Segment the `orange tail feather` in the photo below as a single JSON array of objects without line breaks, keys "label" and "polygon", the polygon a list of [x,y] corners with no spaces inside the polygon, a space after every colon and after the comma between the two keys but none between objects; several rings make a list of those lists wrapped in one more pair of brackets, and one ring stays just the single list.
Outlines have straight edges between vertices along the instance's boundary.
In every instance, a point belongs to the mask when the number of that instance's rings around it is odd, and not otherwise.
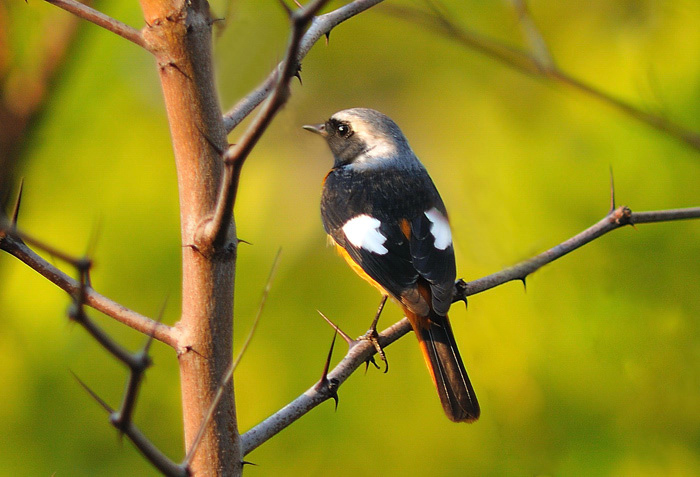
[{"label": "orange tail feather", "polygon": [[447,316],[442,317],[432,312],[429,317],[419,317],[408,310],[404,310],[411,323],[417,338],[427,366],[430,372],[444,410],[448,418],[455,422],[470,422],[478,419],[480,412],[479,404],[458,350],[451,327]]}]

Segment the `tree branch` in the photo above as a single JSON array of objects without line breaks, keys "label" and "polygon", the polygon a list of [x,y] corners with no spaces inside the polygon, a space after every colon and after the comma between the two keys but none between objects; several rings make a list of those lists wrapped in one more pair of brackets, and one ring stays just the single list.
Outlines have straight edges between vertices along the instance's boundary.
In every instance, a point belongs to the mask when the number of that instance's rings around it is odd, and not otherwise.
[{"label": "tree branch", "polygon": [[[334,383],[333,389],[315,384],[286,406],[241,436],[242,450],[244,456],[290,425],[295,421],[326,400],[332,398],[334,390],[338,388],[352,373],[374,355],[376,351],[374,344],[369,341],[359,341],[351,347],[346,355],[338,365],[327,374],[327,380]],[[383,349],[411,331],[410,322],[405,318],[386,329],[379,334],[379,343]]]},{"label": "tree branch", "polygon": [[[314,18],[311,25],[301,39],[296,59],[299,64],[308,53],[314,44],[324,35],[329,35],[332,29],[341,23],[381,2],[383,0],[355,0],[333,11]],[[230,132],[260,104],[267,98],[277,82],[278,71],[282,69],[282,63],[280,63],[257,88],[242,99],[229,111],[224,116],[224,124],[226,131]]]},{"label": "tree branch", "polygon": [[[176,349],[178,348],[179,333],[177,329],[158,322],[127,308],[120,304],[100,294],[89,286],[84,288],[85,298],[85,304],[146,335],[152,335],[156,339]],[[0,227],[0,248],[18,259],[72,296],[76,295],[82,289],[79,281],[72,278],[34,252],[14,233]]]},{"label": "tree branch", "polygon": [[[186,465],[178,465],[173,462],[156,447],[138,428],[133,422],[130,421],[119,430],[126,435],[142,454],[151,463],[162,473],[167,476],[185,477],[191,475]],[[103,399],[76,375],[71,372],[82,388],[110,415],[110,419],[116,412],[113,408],[106,403]]]},{"label": "tree branch", "polygon": [[116,34],[149,51],[151,50],[145,41],[140,31],[115,19],[108,16],[101,12],[79,2],[75,0],[44,0],[79,17]]},{"label": "tree branch", "polygon": [[[460,300],[503,284],[513,280],[522,280],[543,266],[554,261],[611,231],[627,225],[646,223],[700,218],[700,207],[634,213],[627,207],[623,206],[613,210],[599,222],[564,242],[530,259],[504,270],[471,282],[457,281],[456,285],[455,300]],[[353,343],[345,357],[327,376],[334,385],[333,389],[315,384],[290,403],[241,436],[243,456],[247,454],[287,427],[319,404],[332,397],[336,389],[358,368],[377,352],[370,341],[359,341]],[[379,333],[380,347],[385,348],[411,330],[410,322],[405,318]]]},{"label": "tree branch", "polygon": [[487,290],[514,280],[522,280],[543,266],[556,260],[609,232],[626,225],[700,218],[700,207],[642,212],[634,213],[627,207],[621,206],[611,212],[604,218],[594,225],[564,242],[532,258],[501,271],[464,284],[463,296],[459,295],[454,299],[461,299]]},{"label": "tree branch", "polygon": [[[638,120],[684,143],[694,149],[700,151],[700,135],[661,116],[640,109],[630,103],[606,93],[583,81],[573,77],[556,66],[553,59],[541,51],[532,53],[523,51],[470,31],[455,22],[435,8],[430,12],[411,7],[388,5],[380,10],[392,16],[427,28],[466,47],[480,52],[522,72],[546,78],[577,91],[581,92]],[[539,44],[540,49],[546,46],[535,28],[533,23],[524,26],[531,40]],[[531,22],[530,16],[526,16],[529,22]]]},{"label": "tree branch", "polygon": [[326,4],[328,0],[316,0],[295,11],[287,10],[292,26],[292,30],[286,54],[277,75],[275,87],[265,105],[258,115],[236,144],[229,147],[223,155],[223,159],[225,167],[224,176],[220,186],[215,212],[212,217],[206,220],[199,226],[195,239],[195,245],[200,251],[215,250],[223,246],[232,216],[231,211],[235,201],[240,174],[245,161],[252,150],[264,133],[277,113],[289,98],[289,82],[299,71],[299,63],[297,59],[304,28],[313,18],[318,11]]}]

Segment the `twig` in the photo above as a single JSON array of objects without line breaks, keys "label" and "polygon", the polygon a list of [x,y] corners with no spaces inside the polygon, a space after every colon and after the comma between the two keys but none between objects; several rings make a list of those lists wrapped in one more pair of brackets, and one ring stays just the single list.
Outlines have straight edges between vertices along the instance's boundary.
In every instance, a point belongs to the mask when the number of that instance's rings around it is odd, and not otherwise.
[{"label": "twig", "polygon": [[206,428],[211,420],[225,390],[232,378],[233,374],[243,357],[249,346],[256,331],[270,291],[275,274],[279,265],[281,254],[281,247],[277,253],[270,271],[253,324],[245,341],[236,359],[232,362],[223,378],[210,407],[204,418],[199,430],[183,462],[183,466],[188,467],[195,455],[200,444]]},{"label": "twig", "polygon": [[388,5],[380,10],[392,16],[427,28],[466,47],[480,52],[522,72],[547,78],[557,83],[583,93],[628,115],[635,119],[671,136],[700,152],[700,135],[661,116],[642,110],[635,106],[600,90],[591,85],[571,76],[557,67],[553,62],[548,66],[540,61],[539,56],[515,48],[468,30],[435,9],[431,12],[411,7]]},{"label": "twig", "polygon": [[74,0],[44,0],[48,3],[50,3],[79,17],[101,27],[118,35],[147,50],[150,50],[140,31],[115,19],[110,17],[99,11]]},{"label": "twig", "polygon": [[[355,0],[335,10],[314,18],[310,27],[301,39],[296,60],[299,64],[314,45],[322,36],[330,34],[331,30],[341,23],[374,6],[384,0]],[[257,88],[241,100],[229,111],[224,116],[224,124],[226,131],[230,132],[260,104],[265,100],[275,86],[278,76],[278,71],[283,67],[281,62]]]},{"label": "twig", "polygon": [[225,169],[219,192],[215,211],[212,217],[200,225],[195,236],[195,246],[201,251],[215,250],[224,245],[231,219],[231,211],[234,204],[241,170],[246,159],[266,130],[277,113],[286,102],[289,96],[289,82],[299,71],[298,53],[304,29],[322,7],[326,4],[328,0],[315,0],[295,11],[289,10],[286,6],[292,27],[289,43],[285,57],[276,73],[276,86],[263,108],[236,144],[229,147],[223,156]]},{"label": "twig", "polygon": [[[150,334],[143,348],[133,354],[120,345],[92,321],[87,314],[84,307],[86,297],[87,279],[91,265],[90,260],[84,259],[76,262],[76,269],[80,277],[78,290],[73,296],[73,303],[69,311],[69,317],[78,323],[107,351],[115,358],[129,367],[129,375],[121,406],[118,411],[114,410],[82,381],[74,374],[80,384],[100,405],[104,409],[108,411],[110,423],[133,442],[151,464],[166,475],[175,477],[186,476],[190,474],[187,466],[176,464],[166,456],[146,437],[138,429],[133,423],[132,418],[136,403],[139,389],[146,371],[153,364],[148,352],[154,336]],[[158,316],[162,317],[164,306]]]},{"label": "twig", "polygon": [[[246,455],[253,450],[290,425],[295,421],[326,400],[333,397],[326,387],[320,387],[315,384],[302,394],[277,412],[241,436],[242,454]],[[362,341],[350,348],[344,359],[327,374],[327,380],[334,382],[334,390],[347,380],[350,375],[376,353],[374,345],[368,341]],[[405,318],[379,333],[379,341],[382,347],[386,347],[411,331],[410,322]]]},{"label": "twig", "polygon": [[[85,304],[144,334],[148,335],[152,333],[154,338],[176,349],[179,345],[178,340],[179,335],[177,329],[158,322],[127,308],[120,304],[100,294],[87,285],[84,289],[85,299]],[[0,248],[11,254],[72,296],[79,292],[81,288],[80,282],[74,279],[44,259],[32,250],[19,238],[10,231],[0,226]]]},{"label": "twig", "polygon": [[557,259],[611,231],[626,225],[700,218],[700,207],[642,212],[633,213],[628,207],[622,206],[612,211],[604,218],[594,225],[566,241],[532,258],[501,271],[467,283],[463,291],[465,297],[479,293],[514,280],[522,280],[543,266]]},{"label": "twig", "polygon": [[[171,477],[186,477],[190,475],[188,469],[173,462],[156,447],[150,441],[131,421],[124,429],[120,429],[146,458],[150,462],[161,472],[165,475]],[[112,408],[89,387],[74,373],[72,373],[74,377],[80,385],[111,417],[116,411]]]},{"label": "twig", "polygon": [[[531,259],[502,271],[471,282],[458,281],[456,291],[465,295],[455,299],[461,299],[487,290],[513,280],[521,280],[543,266],[611,231],[626,225],[687,219],[700,218],[700,207],[693,208],[634,213],[628,207],[619,207],[611,212],[601,221],[570,239]],[[247,454],[287,427],[319,404],[332,397],[331,393],[315,384],[293,401],[241,436],[243,456]],[[371,357],[376,351],[372,343],[364,340],[350,347],[344,359],[326,376],[330,380],[334,380],[335,390],[357,369]],[[384,349],[411,330],[410,322],[405,318],[379,333],[379,342]]]}]

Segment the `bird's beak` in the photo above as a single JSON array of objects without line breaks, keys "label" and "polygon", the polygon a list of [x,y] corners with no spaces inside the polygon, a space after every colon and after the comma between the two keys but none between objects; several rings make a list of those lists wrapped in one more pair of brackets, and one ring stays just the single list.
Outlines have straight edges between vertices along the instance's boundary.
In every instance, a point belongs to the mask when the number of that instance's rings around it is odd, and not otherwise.
[{"label": "bird's beak", "polygon": [[301,127],[306,130],[320,135],[324,138],[328,136],[328,134],[325,127],[325,124],[321,123],[322,124],[310,125],[305,125]]}]

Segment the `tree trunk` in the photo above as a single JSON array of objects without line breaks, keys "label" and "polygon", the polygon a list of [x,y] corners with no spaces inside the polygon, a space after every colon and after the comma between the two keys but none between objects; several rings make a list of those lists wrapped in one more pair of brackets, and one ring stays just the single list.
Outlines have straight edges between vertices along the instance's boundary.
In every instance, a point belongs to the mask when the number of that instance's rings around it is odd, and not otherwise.
[{"label": "tree trunk", "polygon": [[[197,250],[194,246],[194,235],[199,224],[213,212],[223,171],[223,163],[216,149],[225,150],[226,137],[214,82],[211,53],[211,21],[208,2],[201,0],[186,2],[175,0],[140,0],[147,26],[142,30],[147,43],[155,53],[171,132],[178,177],[183,253],[182,274],[182,315],[177,327],[181,333],[178,350],[180,365],[186,449],[190,448],[232,357],[233,297],[235,262],[235,224],[230,225],[226,250],[214,252]],[[211,423],[208,427],[191,466],[194,475],[241,475],[241,458],[232,382],[227,388]]]}]

